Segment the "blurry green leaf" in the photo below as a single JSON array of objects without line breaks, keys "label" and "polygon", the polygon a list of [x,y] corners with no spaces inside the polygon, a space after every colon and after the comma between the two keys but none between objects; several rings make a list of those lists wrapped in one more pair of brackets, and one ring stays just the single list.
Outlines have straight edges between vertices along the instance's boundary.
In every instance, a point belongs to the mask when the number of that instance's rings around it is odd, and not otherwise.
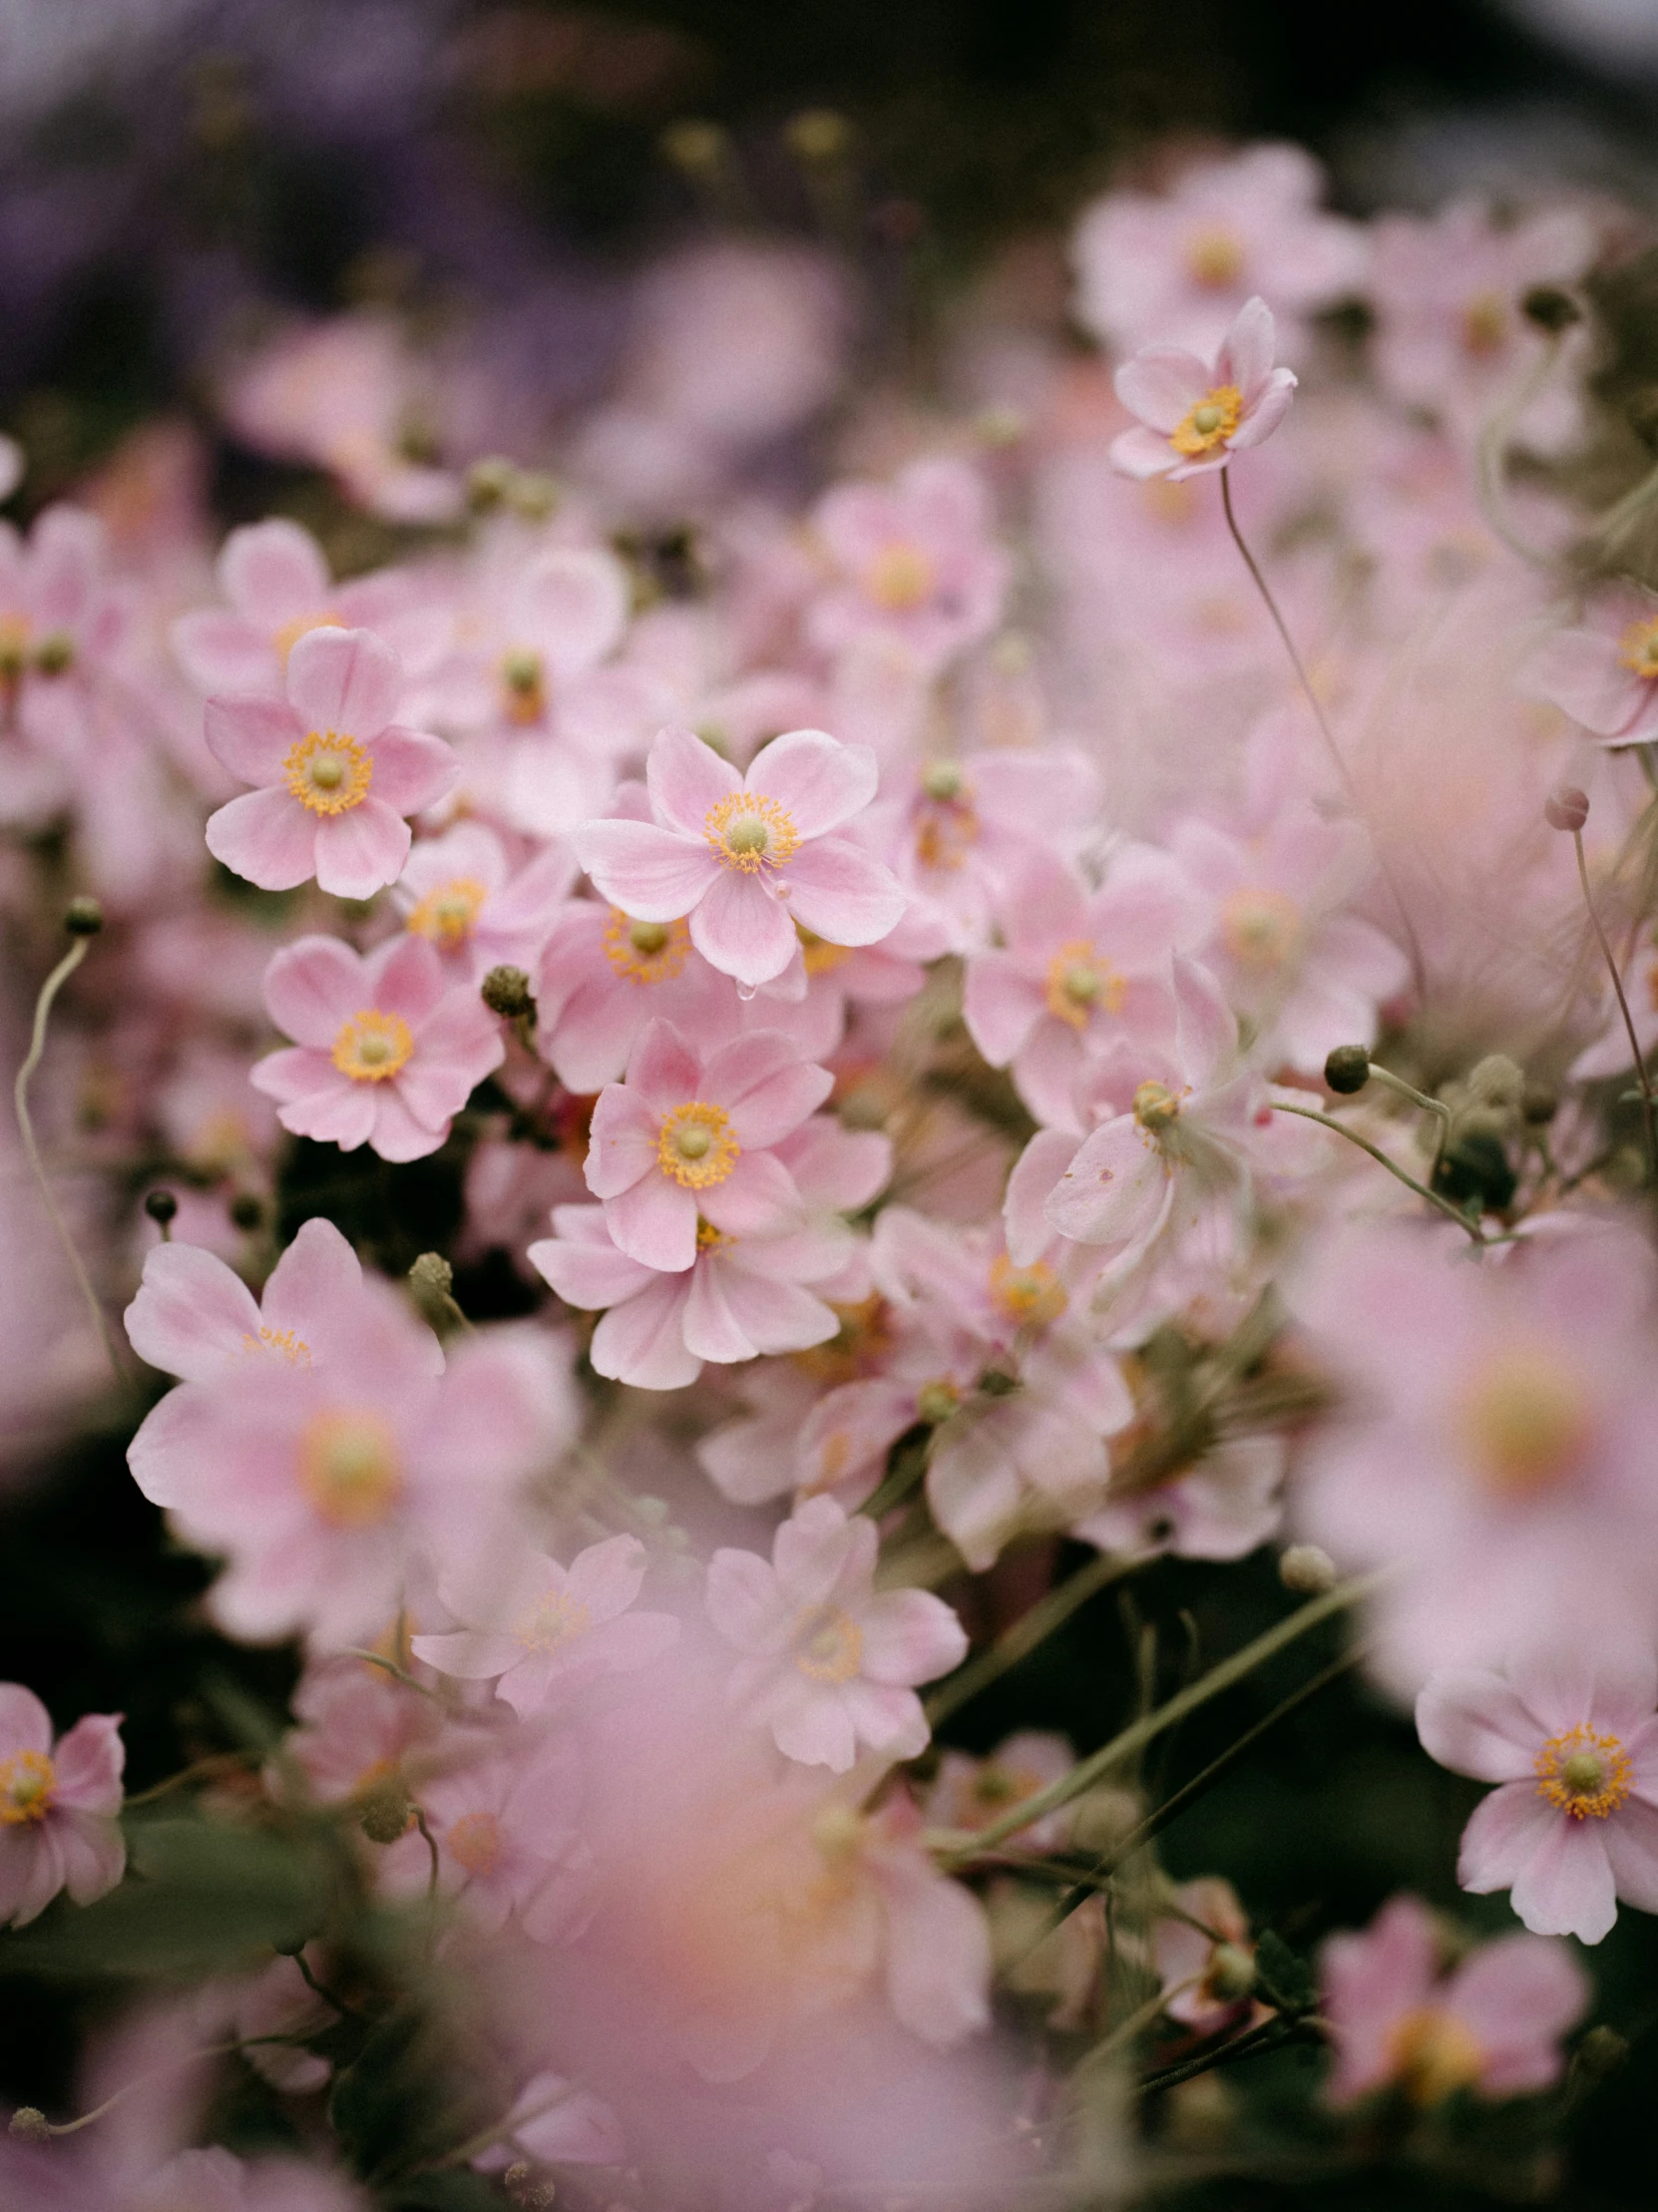
[{"label": "blurry green leaf", "polygon": [[1263,1931],[1257,1942],[1255,1956],[1257,1988],[1260,1994],[1278,2010],[1293,2013],[1308,2011],[1316,2007],[1318,1992],[1316,1977],[1309,1963],[1293,1952],[1273,1930]]},{"label": "blurry green leaf", "polygon": [[63,1902],[38,1924],[0,1939],[0,1974],[26,1974],[68,1979],[107,1978],[189,1982],[257,1964],[275,1947],[294,1948],[321,1924],[326,1896],[324,1869],[312,1855],[286,1837],[191,1820],[166,1820],[141,1825],[133,1837],[130,1875],[117,1890],[83,1910]]},{"label": "blurry green leaf", "polygon": [[480,2175],[469,2171],[455,2170],[423,2175],[394,2187],[384,2200],[389,2212],[500,2212],[502,2198],[496,2189]]},{"label": "blurry green leaf", "polygon": [[453,2055],[419,2009],[406,2005],[388,2014],[371,2029],[356,2060],[338,2075],[329,2103],[329,2119],[357,2170],[366,2176],[397,2172],[439,2156],[465,2138],[471,2121],[456,2109]]}]

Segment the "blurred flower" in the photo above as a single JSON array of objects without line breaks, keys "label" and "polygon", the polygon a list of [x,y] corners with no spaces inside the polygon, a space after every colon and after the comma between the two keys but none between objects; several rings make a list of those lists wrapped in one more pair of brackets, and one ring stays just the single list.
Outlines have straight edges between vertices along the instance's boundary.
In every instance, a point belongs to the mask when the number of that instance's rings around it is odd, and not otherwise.
[{"label": "blurred flower", "polygon": [[126,1845],[119,1821],[125,1753],[118,1715],[87,1715],[54,1742],[51,1716],[28,1688],[0,1683],[0,1923],[18,1927],[34,1920],[65,1887],[76,1904],[87,1905],[117,1886],[126,1866]]}]

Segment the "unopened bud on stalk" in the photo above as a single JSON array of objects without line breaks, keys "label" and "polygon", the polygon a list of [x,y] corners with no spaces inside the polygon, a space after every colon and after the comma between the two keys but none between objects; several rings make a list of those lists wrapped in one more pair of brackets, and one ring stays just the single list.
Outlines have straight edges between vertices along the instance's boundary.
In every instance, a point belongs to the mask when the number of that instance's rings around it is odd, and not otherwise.
[{"label": "unopened bud on stalk", "polygon": [[1336,1047],[1327,1057],[1324,1073],[1327,1088],[1340,1095],[1353,1095],[1364,1089],[1370,1079],[1371,1067],[1368,1050],[1359,1044]]},{"label": "unopened bud on stalk", "polygon": [[1575,833],[1581,830],[1587,820],[1589,809],[1588,797],[1581,789],[1573,786],[1561,786],[1544,801],[1544,818],[1552,828],[1563,832]]},{"label": "unopened bud on stalk", "polygon": [[1557,286],[1542,284],[1526,289],[1520,300],[1521,311],[1535,326],[1551,334],[1557,334],[1583,319],[1582,309],[1569,293]]},{"label": "unopened bud on stalk", "polygon": [[513,462],[501,456],[488,456],[472,464],[466,475],[466,491],[469,504],[475,512],[487,512],[506,498],[517,473]]},{"label": "unopened bud on stalk", "polygon": [[228,1216],[233,1226],[246,1233],[255,1232],[264,1222],[264,1209],[261,1201],[255,1194],[243,1192],[232,1196],[228,1206]]},{"label": "unopened bud on stalk", "polygon": [[529,977],[523,969],[508,964],[493,968],[487,973],[480,988],[484,1003],[493,1012],[502,1017],[513,1019],[532,1014],[536,1008]]},{"label": "unopened bud on stalk", "polygon": [[42,2109],[30,2105],[16,2107],[9,2122],[9,2133],[27,2141],[44,2143],[50,2139],[51,2129]]},{"label": "unopened bud on stalk", "polygon": [[365,1795],[359,1802],[358,1818],[361,1831],[369,1841],[387,1846],[399,1840],[408,1831],[417,1809],[399,1780],[389,1779]]},{"label": "unopened bud on stalk", "polygon": [[1525,1091],[1525,1079],[1519,1067],[1505,1055],[1493,1054],[1481,1059],[1470,1072],[1466,1080],[1469,1098],[1480,1105],[1506,1111],[1519,1109]]},{"label": "unopened bud on stalk", "polygon": [[79,895],[71,900],[66,911],[64,925],[70,936],[89,938],[98,934],[104,926],[104,914],[100,901],[88,895]]},{"label": "unopened bud on stalk", "polygon": [[178,1199],[172,1191],[164,1188],[158,1188],[149,1192],[144,1201],[145,1211],[157,1224],[165,1229],[173,1222],[178,1212]]},{"label": "unopened bud on stalk", "polygon": [[1573,2055],[1574,2069],[1595,2082],[1615,2073],[1626,2061],[1629,2053],[1629,2041],[1613,2027],[1598,2023],[1584,2034]]},{"label": "unopened bud on stalk", "polygon": [[1333,1588],[1338,1578],[1337,1568],[1329,1553],[1311,1543],[1290,1546],[1281,1556],[1279,1570],[1281,1581],[1286,1588],[1298,1594],[1309,1595],[1321,1594]]},{"label": "unopened bud on stalk", "polygon": [[1255,1986],[1256,1974],[1254,1959],[1248,1950],[1236,1944],[1224,1943],[1215,1948],[1211,1955],[1208,1971],[1204,1978],[1207,1989],[1221,2002],[1235,2001],[1249,1994]]}]

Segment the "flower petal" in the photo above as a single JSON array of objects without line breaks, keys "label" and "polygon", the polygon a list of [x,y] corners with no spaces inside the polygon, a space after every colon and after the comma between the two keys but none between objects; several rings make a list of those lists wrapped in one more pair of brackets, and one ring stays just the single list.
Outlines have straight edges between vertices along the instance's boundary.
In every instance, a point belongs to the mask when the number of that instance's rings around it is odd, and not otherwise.
[{"label": "flower petal", "polygon": [[801,839],[814,839],[837,828],[865,809],[874,799],[880,782],[876,753],[868,746],[843,743],[819,729],[798,729],[776,736],[755,755],[744,778],[745,789],[770,797],[787,810]]},{"label": "flower petal", "polygon": [[306,730],[333,731],[365,742],[376,738],[395,714],[403,684],[401,664],[389,646],[371,632],[327,627],[308,631],[296,641],[289,656],[286,674],[287,697]]}]

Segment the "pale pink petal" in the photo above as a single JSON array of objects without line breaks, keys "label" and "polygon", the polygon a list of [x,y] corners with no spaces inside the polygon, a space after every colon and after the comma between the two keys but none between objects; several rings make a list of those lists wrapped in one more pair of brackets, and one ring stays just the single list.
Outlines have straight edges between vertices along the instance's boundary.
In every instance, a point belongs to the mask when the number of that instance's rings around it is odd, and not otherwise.
[{"label": "pale pink petal", "polygon": [[1555,1826],[1570,1825],[1530,1782],[1501,1785],[1476,1806],[1464,1830],[1459,1847],[1457,1879],[1463,1889],[1482,1895],[1510,1888]]},{"label": "pale pink petal", "polygon": [[209,852],[234,873],[264,890],[291,890],[311,878],[315,870],[315,817],[283,787],[254,789],[229,801],[208,817],[204,834]]},{"label": "pale pink petal", "polygon": [[1658,1912],[1658,1808],[1634,1795],[1599,1825],[1619,1898],[1646,1913]]},{"label": "pale pink petal", "polygon": [[814,839],[843,825],[873,802],[880,782],[876,754],[869,746],[844,744],[821,730],[804,729],[785,732],[763,747],[750,763],[743,787],[771,798],[787,810],[801,839]]},{"label": "pale pink petal", "polygon": [[641,1031],[630,1054],[626,1072],[626,1087],[658,1114],[699,1098],[703,1065],[693,1042],[667,1020],[656,1018]]},{"label": "pale pink petal", "polygon": [[328,569],[317,543],[302,527],[282,517],[232,530],[225,540],[215,568],[219,587],[237,613],[274,633],[296,617],[313,614],[325,606],[331,587]]},{"label": "pale pink petal", "polygon": [[294,644],[287,663],[286,696],[306,729],[352,736],[360,742],[375,739],[395,714],[402,688],[402,671],[396,654],[370,631],[321,628],[304,633]]},{"label": "pale pink petal", "polygon": [[64,1886],[66,1873],[63,1863],[59,1828],[50,1823],[29,1830],[20,1851],[14,1845],[11,1867],[0,1862],[0,1905],[4,1902],[9,1876],[16,1882],[11,1894],[10,1923],[20,1928],[34,1921]]},{"label": "pale pink petal", "polygon": [[1639,676],[1622,662],[1615,640],[1587,628],[1558,631],[1536,652],[1526,671],[1531,687],[1589,730],[1601,736],[1619,736],[1633,727],[1648,707],[1658,707],[1658,684]]},{"label": "pale pink petal", "polygon": [[230,695],[275,694],[281,690],[281,667],[267,634],[234,613],[216,609],[197,610],[180,617],[171,630],[173,652],[189,681],[202,693]]},{"label": "pale pink petal", "polygon": [[777,1574],[768,1562],[751,1551],[724,1547],[712,1553],[705,1580],[704,1601],[709,1619],[718,1634],[738,1650],[763,1657],[784,1650],[791,1632],[794,1615],[793,1598],[782,1591]]},{"label": "pale pink petal", "polygon": [[[829,1096],[835,1080],[829,1071],[800,1059],[796,1048],[776,1033],[756,1032],[720,1048],[707,1061],[701,1098],[726,1108],[734,1133],[746,1152],[772,1146],[797,1130]],[[788,1054],[750,1050],[761,1046],[786,1045]]]},{"label": "pale pink petal", "polygon": [[880,1684],[863,1677],[843,1684],[839,1693],[859,1740],[879,1756],[890,1759],[907,1759],[919,1756],[931,1737],[921,1701],[910,1688]]},{"label": "pale pink petal", "polygon": [[1109,453],[1111,467],[1118,474],[1140,482],[1175,471],[1181,458],[1166,438],[1143,426],[1136,426],[1119,434],[1112,442]]},{"label": "pale pink petal", "polygon": [[659,1272],[680,1273],[691,1268],[696,1258],[697,1195],[661,1172],[651,1171],[605,1202],[607,1227],[621,1252]]},{"label": "pale pink petal", "polygon": [[693,1269],[682,1319],[683,1340],[687,1349],[701,1359],[727,1365],[755,1357],[758,1347],[738,1322],[725,1293],[724,1271],[709,1254],[702,1254]]},{"label": "pale pink petal", "polygon": [[1504,1677],[1488,1670],[1467,1669],[1435,1674],[1418,1698],[1416,1713],[1419,1736],[1432,1758],[1451,1771],[1494,1783],[1515,1782],[1531,1774],[1540,1739],[1534,1719]]},{"label": "pale pink petal", "polygon": [[249,1335],[257,1340],[261,1311],[246,1286],[221,1259],[202,1248],[176,1242],[155,1246],[146,1256],[141,1288],[124,1315],[128,1336],[139,1356],[155,1368],[192,1380],[215,1380]]},{"label": "pale pink petal", "polygon": [[304,1341],[319,1337],[313,1352],[325,1352],[328,1337],[337,1331],[343,1334],[360,1323],[365,1286],[361,1266],[350,1243],[331,1221],[317,1215],[302,1222],[265,1283],[260,1302],[260,1318],[275,1330],[292,1330]]},{"label": "pale pink petal", "polygon": [[1025,1148],[1010,1175],[1003,1213],[1010,1256],[1016,1266],[1024,1266],[1040,1257],[1053,1238],[1044,1208],[1079,1148],[1076,1136],[1058,1128],[1039,1130]]},{"label": "pale pink petal", "polygon": [[625,631],[630,606],[627,573],[616,556],[603,552],[560,547],[537,558],[524,573],[518,600],[530,638],[560,674],[568,676],[591,667],[613,650]]},{"label": "pale pink petal", "polygon": [[1558,2040],[1581,2018],[1592,1994],[1587,1978],[1563,1942],[1546,1938],[1511,1934],[1479,1947],[1454,1971],[1444,1996],[1446,2008],[1470,2028],[1483,2053],[1479,2087],[1491,2097],[1526,2093],[1548,2086],[1564,2069]]},{"label": "pale pink petal", "polygon": [[523,1659],[523,1647],[511,1634],[465,1631],[411,1636],[410,1647],[416,1655],[439,1671],[459,1679],[476,1680],[495,1678]]},{"label": "pale pink petal", "polygon": [[283,700],[252,697],[238,698],[212,697],[207,700],[204,711],[204,732],[208,749],[228,772],[247,784],[262,787],[282,784],[286,754],[305,733],[292,710]]},{"label": "pale pink petal", "polygon": [[262,986],[265,1008],[273,1024],[297,1044],[325,1053],[330,1052],[342,1025],[371,1002],[361,960],[339,939],[313,934],[275,953],[266,969]]},{"label": "pale pink petal", "polygon": [[1014,1059],[1046,1009],[1043,988],[1011,952],[993,950],[975,956],[967,966],[963,1012],[968,1031],[981,1055],[993,1067],[1005,1067]]},{"label": "pale pink petal", "polygon": [[1288,368],[1278,368],[1273,371],[1260,395],[1226,443],[1232,451],[1248,450],[1264,442],[1282,422],[1292,403],[1298,380]]},{"label": "pale pink petal", "polygon": [[659,732],[651,746],[646,765],[646,780],[651,802],[660,821],[683,836],[701,840],[705,834],[706,817],[722,798],[740,789],[742,780],[733,766],[687,728],[669,727]]},{"label": "pale pink petal", "polygon": [[85,1907],[119,1885],[126,1868],[126,1841],[118,1822],[73,1814],[55,1825],[65,1885],[73,1902]]},{"label": "pale pink petal", "polygon": [[1617,1920],[1615,1887],[1601,1822],[1576,1821],[1556,1813],[1510,1888],[1510,1905],[1524,1926],[1536,1935],[1575,1935],[1586,1944],[1599,1943]]},{"label": "pale pink petal", "polygon": [[1044,1217],[1054,1230],[1083,1243],[1118,1246],[1150,1235],[1168,1206],[1174,1173],[1154,1142],[1131,1116],[1123,1115],[1100,1125],[1083,1142],[1043,1204]]},{"label": "pale pink petal", "polygon": [[773,1740],[784,1756],[808,1766],[823,1766],[838,1774],[848,1772],[856,1761],[857,1743],[854,1723],[845,1699],[826,1689],[815,1694],[800,1694],[770,1711],[769,1720]]},{"label": "pale pink petal", "polygon": [[355,1085],[339,1078],[337,1088],[285,1103],[278,1107],[278,1119],[291,1132],[338,1145],[343,1150],[355,1150],[368,1141],[375,1131],[379,1111],[372,1085]]},{"label": "pale pink petal", "polygon": [[397,880],[410,853],[411,830],[398,812],[371,793],[352,808],[337,815],[317,818],[314,834],[315,877],[320,889],[332,896],[363,901]]},{"label": "pale pink petal", "polygon": [[60,1738],[52,1757],[57,1781],[53,1802],[77,1813],[109,1816],[120,1810],[126,1749],[120,1734],[121,1715],[87,1714]]},{"label": "pale pink petal", "polygon": [[[644,1289],[656,1273],[617,1250],[607,1237],[602,1245],[574,1241],[563,1237],[538,1241],[528,1247],[528,1257],[561,1299],[580,1310],[598,1310],[621,1303]],[[592,1209],[602,1216],[603,1207]]]},{"label": "pale pink petal", "polygon": [[804,847],[783,867],[790,909],[801,924],[832,944],[854,946],[873,944],[890,935],[902,918],[907,901],[901,886],[886,865],[849,840],[829,835]]},{"label": "pale pink petal", "polygon": [[597,1373],[640,1388],[665,1390],[682,1388],[695,1380],[703,1364],[684,1347],[680,1325],[688,1278],[682,1274],[658,1275],[645,1290],[609,1310],[599,1322],[590,1349],[590,1359]]},{"label": "pale pink petal", "polygon": [[405,816],[417,814],[435,805],[450,791],[460,774],[460,762],[452,747],[439,737],[394,723],[380,730],[373,740],[371,795]]},{"label": "pale pink petal", "polygon": [[840,1320],[832,1308],[790,1280],[769,1280],[739,1263],[755,1255],[753,1250],[740,1252],[738,1264],[720,1267],[724,1297],[737,1326],[762,1353],[773,1354],[803,1350],[828,1341],[839,1332]]},{"label": "pale pink petal", "polygon": [[1209,365],[1185,350],[1167,344],[1146,347],[1118,367],[1113,378],[1116,394],[1139,422],[1166,437],[1175,430],[1192,407],[1201,402],[1218,379]]},{"label": "pale pink petal", "polygon": [[796,954],[799,941],[790,915],[757,876],[715,865],[718,875],[690,916],[689,929],[693,945],[719,972],[732,976],[740,985],[757,986],[782,974]]},{"label": "pale pink petal", "polygon": [[626,1609],[636,1600],[649,1559],[642,1544],[634,1536],[619,1535],[587,1547],[571,1562],[566,1583],[569,1593],[586,1607],[594,1623],[606,1622]]},{"label": "pale pink petal", "polygon": [[984,1912],[969,1890],[938,1873],[918,1853],[915,1865],[888,1874],[887,1987],[895,2014],[904,2026],[930,2044],[946,2049],[988,2026],[990,2018],[991,1944]]},{"label": "pale pink petal", "polygon": [[967,1655],[968,1637],[952,1607],[930,1592],[918,1589],[899,1589],[875,1595],[858,1613],[863,1637],[863,1672],[872,1682],[908,1687],[934,1679],[956,1668]]},{"label": "pale pink petal", "polygon": [[725,873],[712,849],[700,835],[693,839],[657,825],[629,820],[589,821],[574,832],[573,843],[579,860],[603,896],[631,916],[646,921],[670,921],[688,915]]},{"label": "pale pink petal", "polygon": [[807,1500],[775,1533],[773,1554],[780,1584],[791,1601],[802,1606],[825,1601],[841,1585],[861,1579],[866,1583],[873,1569],[877,1540],[873,1524],[861,1516],[850,1519],[833,1499],[818,1497]]},{"label": "pale pink petal", "polygon": [[1272,371],[1276,342],[1275,321],[1263,298],[1254,295],[1242,305],[1223,341],[1216,363],[1215,382],[1236,386],[1247,409]]},{"label": "pale pink petal", "polygon": [[381,1010],[403,1016],[423,1044],[431,1022],[441,1008],[456,1004],[477,1005],[479,1020],[487,1019],[487,1012],[465,987],[457,992],[432,943],[417,935],[405,934],[387,940],[365,958],[364,972],[371,996],[368,1003]]},{"label": "pale pink petal", "polygon": [[[415,1115],[400,1094],[400,1085],[363,1086],[377,1094],[370,1102],[375,1111],[369,1142],[380,1157],[395,1163],[423,1157],[438,1149],[448,1135],[448,1118],[433,1126]],[[334,1138],[345,1148],[351,1148],[342,1138]]]},{"label": "pale pink petal", "polygon": [[659,1178],[659,1113],[626,1085],[611,1085],[601,1094],[592,1117],[585,1173],[589,1189],[602,1199],[614,1199],[646,1176]]},{"label": "pale pink petal", "polygon": [[52,1725],[49,1713],[40,1699],[22,1684],[0,1683],[0,1761],[23,1750],[49,1755],[52,1745]]}]

